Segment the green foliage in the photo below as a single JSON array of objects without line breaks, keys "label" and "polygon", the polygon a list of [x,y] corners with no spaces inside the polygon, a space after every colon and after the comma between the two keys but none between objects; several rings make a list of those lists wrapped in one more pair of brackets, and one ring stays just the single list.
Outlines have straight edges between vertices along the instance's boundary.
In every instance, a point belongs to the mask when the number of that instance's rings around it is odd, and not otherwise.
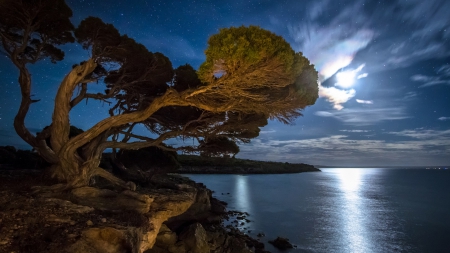
[{"label": "green foliage", "polygon": [[157,147],[148,147],[143,149],[135,150],[124,150],[120,152],[117,158],[122,163],[127,167],[138,166],[141,170],[146,171],[154,172],[163,171],[167,172],[169,171],[173,171],[180,167],[180,165],[177,160],[177,153],[173,151],[168,151],[161,149]]},{"label": "green foliage", "polygon": [[[169,88],[168,84],[172,79],[174,75],[172,64],[168,58],[162,54],[150,52],[146,47],[126,35],[121,35],[113,25],[105,23],[100,19],[95,17],[88,17],[81,22],[75,33],[78,42],[86,49],[90,49],[100,68],[106,71],[102,72],[99,78],[103,77],[107,88],[106,93],[113,93],[109,96],[116,98],[116,104],[114,107],[120,112],[129,112],[139,110],[146,107],[156,97],[164,93]],[[110,67],[108,72],[102,65]]]},{"label": "green foliage", "polygon": [[64,0],[2,0],[0,3],[0,32],[2,39],[0,42],[9,57],[14,61],[20,62],[21,64],[32,63],[44,58],[50,58],[51,62],[56,63],[64,58],[64,52],[55,46],[75,41],[72,35],[74,27],[69,19],[72,15],[72,11],[66,4]]},{"label": "green foliage", "polygon": [[113,47],[117,46],[120,42],[120,35],[117,29],[113,25],[109,24],[105,24],[100,18],[94,17],[89,17],[81,21],[80,25],[75,29],[75,34],[78,43],[82,45],[84,49],[92,48],[93,55],[97,55],[105,51],[109,47]]},{"label": "green foliage", "polygon": [[76,136],[84,132],[85,131],[72,125],[70,127],[69,138],[75,137]]},{"label": "green foliage", "polygon": [[[69,100],[61,107],[55,106],[55,114],[67,119],[58,123],[68,129],[69,111],[85,99],[95,99],[111,103],[110,117],[75,139],[59,138],[57,129],[52,129],[53,138],[65,143],[53,142],[56,149],[62,148],[69,153],[76,149],[79,155],[73,157],[80,165],[79,157],[94,160],[97,147],[131,149],[154,145],[166,150],[164,141],[174,138],[191,138],[196,141],[190,146],[185,146],[179,149],[210,156],[233,155],[240,151],[237,142],[248,142],[259,135],[260,127],[266,125],[268,119],[278,119],[285,123],[291,123],[306,106],[313,104],[317,98],[317,71],[301,53],[296,53],[283,38],[257,26],[224,28],[217,34],[210,37],[205,55],[206,59],[197,72],[187,64],[174,69],[169,59],[161,53],[151,52],[143,45],[118,31],[113,25],[103,22],[100,18],[88,17],[75,29],[69,20],[73,13],[63,0],[0,0],[0,26],[1,44],[6,54],[19,69],[22,97],[28,97],[31,90],[31,76],[24,65],[48,57],[53,62],[63,59],[64,53],[55,46],[74,41],[74,35],[83,48],[92,52],[85,73],[77,73],[81,78],[75,79],[78,83],[63,82],[56,101]],[[32,145],[51,162],[56,164],[66,162],[67,157],[60,158],[61,151],[48,152],[52,147],[48,141],[47,147],[36,146],[37,140],[48,137],[48,131],[44,131],[38,138],[25,131],[24,121],[30,103],[25,103],[19,111],[23,114],[16,118],[15,126],[22,138]],[[169,159],[163,163],[173,163],[174,155],[153,147],[134,153],[122,153],[124,159],[144,161],[139,167],[163,166],[153,161]],[[155,139],[135,134],[132,128],[143,123],[150,131],[159,136]],[[95,81],[106,86],[104,93],[93,93],[87,88]],[[70,127],[70,138],[81,134],[83,130]],[[80,87],[78,95],[70,94],[75,86]],[[64,129],[61,134],[67,135]]]},{"label": "green foliage", "polygon": [[297,93],[300,98],[305,104],[310,105],[314,104],[318,97],[318,87],[317,82],[318,78],[318,74],[313,65],[309,65],[309,61],[308,64],[305,64],[304,69],[296,79],[295,82],[295,88]]},{"label": "green foliage", "polygon": [[219,136],[219,137],[209,139],[200,144],[199,148],[200,154],[201,156],[214,157],[221,157],[232,156],[234,157],[240,150],[238,145],[233,141],[223,136]]},{"label": "green foliage", "polygon": [[176,69],[175,68],[174,84],[173,88],[178,91],[183,91],[191,88],[192,89],[196,88],[202,85],[201,81],[200,80],[197,75],[196,71],[191,65],[187,64],[180,66]]},{"label": "green foliage", "polygon": [[[274,58],[284,65],[286,72],[290,70],[293,65],[295,52],[291,48],[289,44],[281,37],[259,27],[255,26],[246,27],[243,26],[239,27],[233,27],[220,29],[219,33],[210,37],[208,41],[208,47],[205,52],[206,60],[201,66],[199,72],[199,76],[204,82],[210,79],[209,73],[222,74],[226,74],[227,71],[232,71],[241,68],[246,68],[250,66],[255,65],[270,58]],[[227,65],[227,70],[216,67],[221,64]]]}]

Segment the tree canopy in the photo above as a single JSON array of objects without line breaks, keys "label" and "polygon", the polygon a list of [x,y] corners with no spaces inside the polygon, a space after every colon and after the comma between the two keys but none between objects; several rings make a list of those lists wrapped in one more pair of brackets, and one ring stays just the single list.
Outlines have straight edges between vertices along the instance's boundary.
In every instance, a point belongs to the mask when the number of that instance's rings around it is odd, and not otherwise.
[{"label": "tree canopy", "polygon": [[[187,64],[174,69],[169,59],[161,53],[149,51],[146,47],[96,17],[86,17],[76,29],[69,20],[73,13],[63,0],[5,0],[0,2],[0,32],[2,49],[19,71],[19,84],[21,88],[22,101],[14,123],[16,132],[52,165],[52,174],[67,187],[77,187],[87,185],[91,177],[99,176],[124,187],[132,187],[99,166],[100,158],[104,150],[108,148],[124,150],[157,147],[163,150],[178,150],[216,156],[221,154],[234,155],[240,150],[236,142],[248,142],[259,135],[259,128],[267,124],[268,119],[275,119],[285,123],[292,123],[306,106],[314,104],[318,96],[317,73],[308,60],[300,52],[296,53],[282,37],[256,26],[224,28],[209,38],[205,53],[206,59],[197,71]],[[35,136],[25,127],[25,118],[32,102],[30,93],[32,82],[27,65],[47,57],[53,62],[63,60],[64,53],[58,46],[75,40],[90,52],[85,61],[74,65],[72,70],[62,79],[56,95],[52,121],[49,127]],[[70,111],[85,99],[101,100],[110,104],[109,113],[110,117],[97,122],[93,127],[75,135],[70,134]],[[105,93],[90,93],[89,88],[92,83],[104,84]],[[133,130],[139,125],[144,125],[152,135],[139,135]],[[173,147],[164,143],[175,138],[188,141]]]}]

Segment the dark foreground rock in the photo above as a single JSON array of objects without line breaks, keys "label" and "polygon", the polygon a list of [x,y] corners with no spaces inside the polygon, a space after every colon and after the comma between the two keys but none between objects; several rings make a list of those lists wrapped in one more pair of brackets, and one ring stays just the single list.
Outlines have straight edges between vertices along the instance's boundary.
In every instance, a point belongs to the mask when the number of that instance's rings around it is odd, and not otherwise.
[{"label": "dark foreground rock", "polygon": [[269,241],[273,246],[281,250],[285,250],[293,248],[293,246],[289,241],[289,239],[281,237],[278,237],[274,240]]},{"label": "dark foreground rock", "polygon": [[[151,187],[143,188],[138,187],[137,192],[121,191],[114,189],[81,188],[60,194],[36,194],[33,190],[34,186],[41,185],[42,181],[38,176],[41,171],[10,169],[0,170],[0,252],[39,252],[100,253],[131,252],[136,253],[169,252],[186,253],[190,252],[233,253],[264,252],[264,245],[232,227],[224,228],[222,221],[228,214],[223,203],[213,198],[211,192],[203,185],[177,175],[155,177]],[[114,205],[116,198],[121,201]]]}]

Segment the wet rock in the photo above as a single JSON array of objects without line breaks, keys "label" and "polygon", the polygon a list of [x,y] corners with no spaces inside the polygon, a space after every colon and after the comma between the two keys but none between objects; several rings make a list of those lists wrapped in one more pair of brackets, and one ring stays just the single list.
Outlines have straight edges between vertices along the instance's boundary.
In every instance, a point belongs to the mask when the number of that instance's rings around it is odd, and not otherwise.
[{"label": "wet rock", "polygon": [[275,240],[269,241],[273,246],[279,249],[284,250],[288,249],[293,248],[293,246],[289,241],[289,239],[281,237],[277,237]]}]

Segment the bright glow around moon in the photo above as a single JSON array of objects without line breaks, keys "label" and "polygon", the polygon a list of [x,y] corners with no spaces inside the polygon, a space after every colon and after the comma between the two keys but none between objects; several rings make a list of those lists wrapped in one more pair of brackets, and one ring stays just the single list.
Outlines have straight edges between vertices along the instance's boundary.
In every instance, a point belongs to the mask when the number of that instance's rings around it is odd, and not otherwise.
[{"label": "bright glow around moon", "polygon": [[337,85],[344,88],[349,88],[353,85],[355,81],[356,73],[352,70],[348,71],[343,71],[336,74],[336,78],[337,82],[336,85]]},{"label": "bright glow around moon", "polygon": [[336,79],[337,83],[334,85],[344,88],[349,88],[354,85],[356,79],[359,79],[367,77],[368,73],[359,74],[358,76],[358,74],[362,69],[364,67],[364,63],[356,69],[352,69],[338,72],[336,75]]}]

